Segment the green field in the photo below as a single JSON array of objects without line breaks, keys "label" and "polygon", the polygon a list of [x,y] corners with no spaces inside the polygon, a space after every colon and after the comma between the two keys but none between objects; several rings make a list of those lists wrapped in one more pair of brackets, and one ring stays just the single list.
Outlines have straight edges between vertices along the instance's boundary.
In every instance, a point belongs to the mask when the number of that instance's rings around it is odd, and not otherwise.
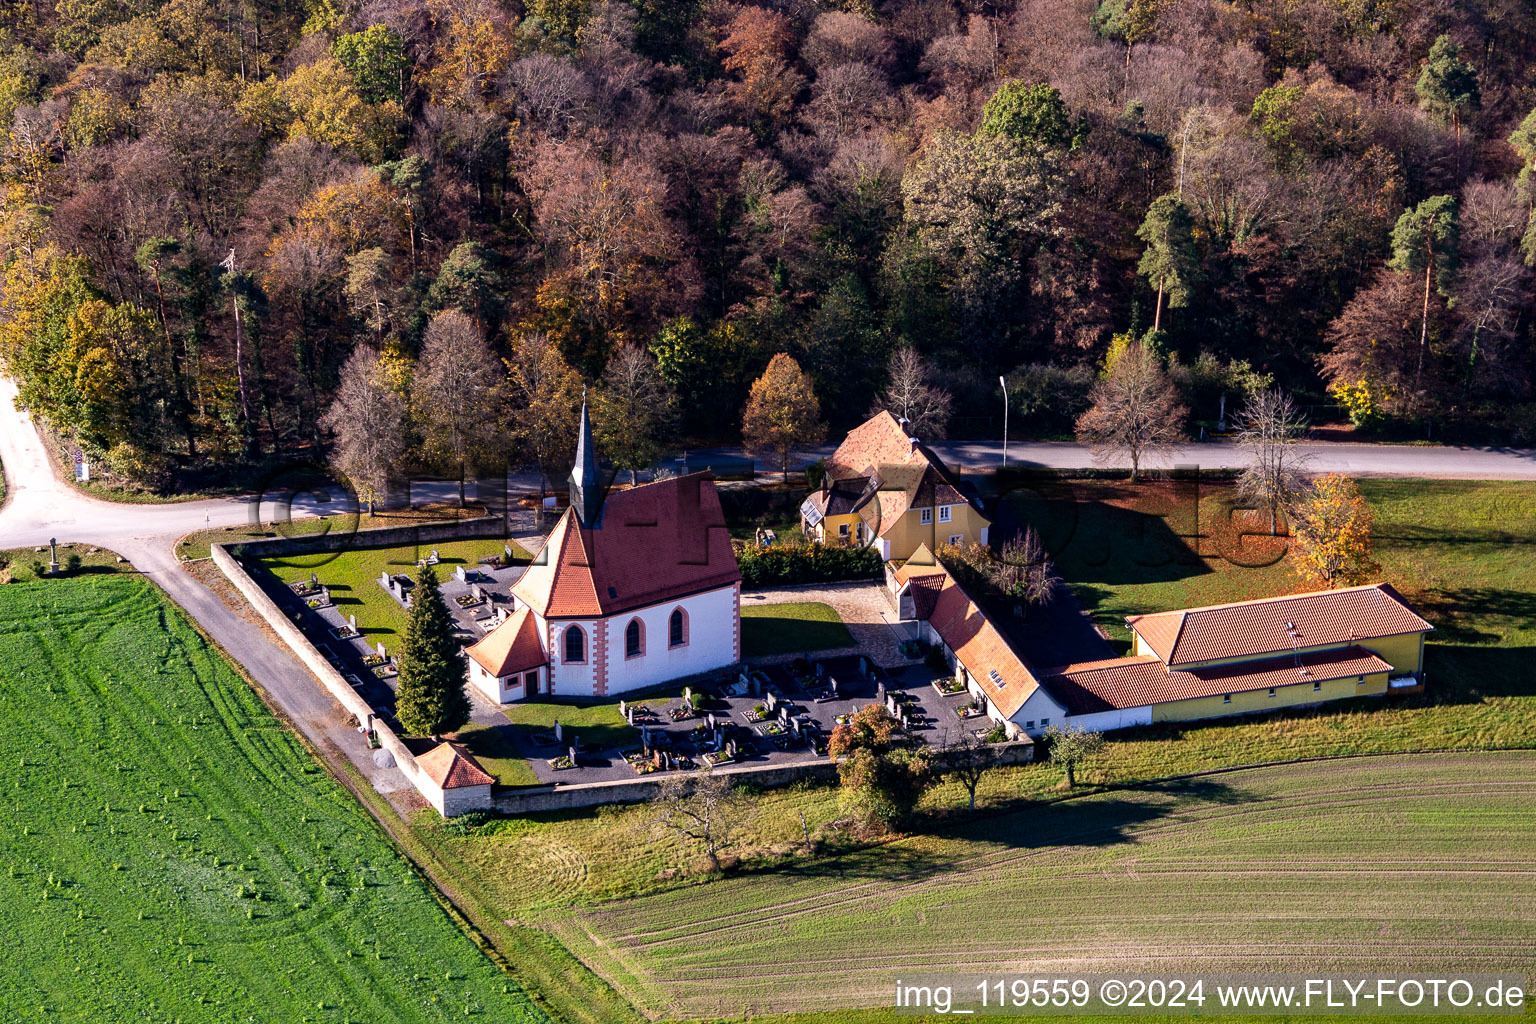
[{"label": "green field", "polygon": [[793,602],[742,606],[741,610],[742,652],[744,658],[750,658],[833,649],[850,646],[855,642],[836,611],[829,605],[818,602]]},{"label": "green field", "polygon": [[1255,770],[1030,808],[800,868],[767,871],[547,918],[547,926],[584,961],[643,1008],[679,1017],[828,1010],[888,1003],[893,979],[909,972],[983,972],[1332,971],[1410,973],[1415,970],[1525,972],[1536,933],[1536,754],[1505,753],[1354,760]]},{"label": "green field", "polygon": [[0,1016],[9,1021],[351,1021],[546,1020],[521,989],[460,930],[352,796],[319,768],[293,734],[275,719],[240,676],[147,581],[124,575],[0,586],[0,757],[5,765],[0,817]]},{"label": "green field", "polygon": [[[497,539],[472,539],[411,546],[383,547],[358,547],[332,554],[267,557],[257,562],[285,584],[308,579],[311,573],[330,589],[334,603],[343,615],[355,613],[359,630],[372,642],[383,641],[392,649],[402,640],[408,617],[407,611],[377,583],[382,572],[417,574],[416,561],[436,548],[441,562],[435,567],[441,581],[451,576],[457,564],[474,565],[479,558],[503,552],[504,541]],[[530,556],[513,543],[513,558],[526,562]]]}]

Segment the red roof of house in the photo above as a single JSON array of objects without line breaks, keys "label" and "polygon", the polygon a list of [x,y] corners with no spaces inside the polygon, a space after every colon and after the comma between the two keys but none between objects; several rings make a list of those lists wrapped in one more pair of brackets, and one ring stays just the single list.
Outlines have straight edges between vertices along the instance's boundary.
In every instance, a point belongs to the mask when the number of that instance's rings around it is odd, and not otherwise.
[{"label": "red roof of house", "polygon": [[850,510],[865,508],[871,498],[866,484],[878,483],[878,523],[874,530],[879,537],[888,533],[909,509],[971,503],[952,477],[941,459],[917,439],[910,438],[894,416],[883,410],[849,432],[833,454],[826,461],[828,486],[814,498],[819,509],[833,503],[829,493],[840,488],[850,494],[858,490],[857,502]]},{"label": "red roof of house", "polygon": [[[1129,617],[1126,621],[1167,666],[1181,666],[1221,659],[1290,652],[1295,647],[1303,648],[1350,643],[1359,640],[1433,630],[1433,626],[1419,616],[1394,588],[1385,583]],[[1293,639],[1288,624],[1293,625],[1296,635]]]},{"label": "red roof of house", "polygon": [[547,659],[541,644],[536,620],[527,608],[520,608],[466,651],[467,655],[493,675],[498,677],[543,665]]},{"label": "red roof of house", "polygon": [[[1024,661],[980,608],[947,572],[943,577],[928,621],[998,710],[1006,717],[1011,717],[1038,688],[1037,680]],[[913,577],[928,585],[933,576]]]},{"label": "red roof of house", "polygon": [[1392,666],[1371,652],[1355,645],[1304,654],[1298,659],[1291,655],[1233,664],[1172,671],[1154,656],[1138,656],[1072,665],[1056,669],[1042,678],[1042,685],[1072,715],[1161,704],[1220,694],[1239,693],[1309,682],[1322,682],[1389,671]]},{"label": "red roof of house", "polygon": [[912,458],[914,447],[905,430],[890,412],[882,410],[848,433],[831,456],[826,461],[827,478],[865,477],[873,466],[905,464]]},{"label": "red roof of house", "polygon": [[512,586],[512,593],[543,618],[601,617],[738,583],[740,575],[713,480],[708,473],[694,473],[607,494],[596,529],[582,529],[572,509],[565,513],[522,577]]},{"label": "red roof of house", "polygon": [[461,744],[445,741],[417,758],[417,765],[442,789],[459,788],[477,785],[493,784],[496,780],[480,766]]}]

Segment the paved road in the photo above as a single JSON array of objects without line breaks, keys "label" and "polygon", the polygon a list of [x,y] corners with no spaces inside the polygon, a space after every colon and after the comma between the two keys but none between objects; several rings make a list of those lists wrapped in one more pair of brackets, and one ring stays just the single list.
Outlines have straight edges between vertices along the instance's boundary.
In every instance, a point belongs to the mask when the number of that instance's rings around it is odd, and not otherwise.
[{"label": "paved road", "polygon": [[[54,477],[42,441],[28,417],[14,408],[15,387],[8,379],[0,378],[0,453],[8,478],[8,500],[0,512],[0,548],[44,545],[50,537],[98,546],[119,553],[159,586],[235,659],[311,742],[321,749],[344,751],[381,792],[394,793],[410,789],[399,769],[377,770],[361,737],[349,724],[344,713],[288,649],[229,608],[221,598],[183,570],[172,546],[181,535],[208,526],[238,525],[250,520],[255,502],[239,498],[157,505],[116,504],[89,498]],[[294,503],[294,515],[308,514],[321,505],[302,499]],[[261,503],[260,510],[267,518],[273,514],[270,503]]]},{"label": "paved road", "polygon": [[[1339,472],[1355,476],[1536,480],[1536,449],[1452,446],[1443,447],[1316,442],[1297,445],[1312,472]],[[1080,469],[1096,466],[1087,447],[1071,442],[1009,442],[1008,465],[1055,469]],[[1171,457],[1148,460],[1146,469],[1193,465],[1209,469],[1242,468],[1247,461],[1242,449],[1228,440],[1185,445]],[[1002,465],[1002,444],[997,441],[938,441],[929,445],[952,467],[987,471]],[[695,449],[687,454],[688,468],[705,468],[714,460],[736,460],[745,457],[740,448]],[[800,451],[793,463],[797,468],[832,453],[834,445],[821,445]],[[1129,461],[1103,464],[1111,468],[1129,469]],[[759,463],[759,471],[773,468]]]}]

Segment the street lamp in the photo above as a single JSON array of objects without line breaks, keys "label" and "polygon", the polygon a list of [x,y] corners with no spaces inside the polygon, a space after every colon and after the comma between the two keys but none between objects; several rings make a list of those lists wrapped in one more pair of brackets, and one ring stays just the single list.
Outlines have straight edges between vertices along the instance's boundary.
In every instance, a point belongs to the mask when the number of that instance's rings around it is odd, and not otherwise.
[{"label": "street lamp", "polygon": [[1003,392],[1004,402],[1003,458],[1002,463],[1005,469],[1007,465],[1008,437],[1008,397],[1005,376],[999,375],[999,382]]}]

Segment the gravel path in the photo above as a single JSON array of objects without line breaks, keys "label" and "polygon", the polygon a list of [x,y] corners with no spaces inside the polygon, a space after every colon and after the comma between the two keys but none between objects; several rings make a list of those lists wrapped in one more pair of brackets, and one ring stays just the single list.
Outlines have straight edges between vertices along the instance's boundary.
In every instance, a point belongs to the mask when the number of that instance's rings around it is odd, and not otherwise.
[{"label": "gravel path", "polygon": [[[873,581],[811,585],[742,592],[743,609],[756,605],[815,602],[829,605],[838,613],[855,640],[854,646],[818,652],[817,658],[861,654],[886,669],[915,664],[917,659],[906,658],[899,651],[900,640],[916,638],[915,624],[899,622],[882,583]],[[752,659],[756,664],[776,664],[790,661],[799,655],[791,654]]]}]

